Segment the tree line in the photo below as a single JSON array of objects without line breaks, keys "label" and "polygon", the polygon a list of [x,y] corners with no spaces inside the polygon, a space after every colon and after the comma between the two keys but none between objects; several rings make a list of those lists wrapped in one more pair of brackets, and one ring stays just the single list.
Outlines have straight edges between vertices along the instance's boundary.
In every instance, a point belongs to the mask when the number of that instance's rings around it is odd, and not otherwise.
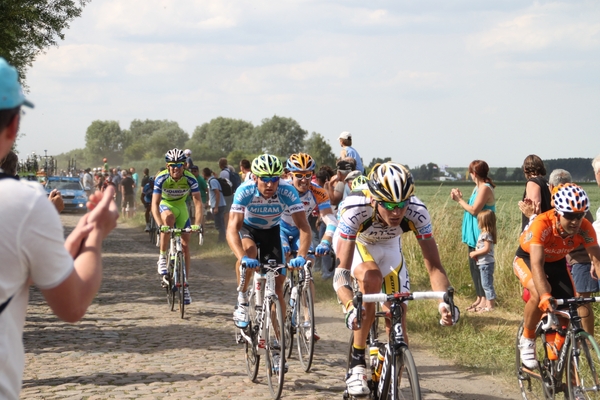
[{"label": "tree line", "polygon": [[128,129],[122,129],[117,121],[93,121],[86,131],[85,140],[85,148],[73,150],[59,156],[59,160],[76,158],[80,164],[96,166],[102,158],[106,157],[111,165],[122,165],[138,161],[148,161],[163,158],[166,151],[171,148],[190,149],[194,159],[206,161],[215,161],[224,156],[233,164],[245,158],[251,160],[256,156],[263,153],[269,153],[285,158],[294,153],[303,152],[311,154],[319,166],[324,165],[335,167],[336,159],[331,146],[320,133],[314,132],[310,134],[293,119],[275,115],[264,119],[256,127],[250,122],[238,119],[218,117],[195,128],[191,136],[180,127],[177,122],[166,120],[133,120]]}]

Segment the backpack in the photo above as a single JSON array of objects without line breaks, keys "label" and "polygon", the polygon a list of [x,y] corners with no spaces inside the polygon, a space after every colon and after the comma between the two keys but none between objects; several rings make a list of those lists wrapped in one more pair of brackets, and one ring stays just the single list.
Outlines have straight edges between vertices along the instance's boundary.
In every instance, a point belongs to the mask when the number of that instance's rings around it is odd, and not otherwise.
[{"label": "backpack", "polygon": [[234,193],[241,184],[242,183],[240,175],[237,172],[233,171],[233,173],[230,169],[230,177],[233,191]]},{"label": "backpack", "polygon": [[220,178],[211,178],[213,179],[217,179],[221,187],[221,191],[223,195],[224,196],[231,196],[233,193],[232,183],[228,179],[218,177]]}]

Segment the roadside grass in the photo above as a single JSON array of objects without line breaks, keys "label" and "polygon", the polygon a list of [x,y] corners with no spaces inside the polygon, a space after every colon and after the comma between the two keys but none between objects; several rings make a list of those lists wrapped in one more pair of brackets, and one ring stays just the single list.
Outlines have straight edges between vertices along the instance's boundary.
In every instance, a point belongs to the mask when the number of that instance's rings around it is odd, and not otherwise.
[{"label": "roadside grass", "polygon": [[[524,184],[498,185],[495,190],[496,195],[498,242],[495,248],[495,288],[497,295],[497,308],[489,313],[468,313],[464,311],[476,299],[468,265],[467,247],[461,240],[463,209],[450,199],[449,194],[452,187],[459,187],[467,200],[473,188],[473,183],[460,182],[425,184],[418,182],[416,186],[416,195],[425,202],[432,217],[434,233],[443,265],[456,292],[456,303],[462,311],[460,323],[454,327],[440,327],[436,302],[429,301],[414,301],[409,304],[408,331],[411,343],[425,347],[434,353],[459,365],[477,372],[500,375],[510,384],[514,384],[515,352],[515,335],[522,316],[524,304],[521,298],[521,287],[513,272],[512,263],[518,244],[521,222],[521,216],[517,203],[521,199],[524,188]],[[403,251],[410,275],[412,291],[430,290],[430,284],[418,243],[411,233],[402,236]],[[227,245],[217,245],[215,229],[206,229],[204,247],[192,246],[193,252],[200,252],[200,258],[212,258],[233,268],[235,260]],[[330,279],[323,281],[319,272],[315,273],[316,301],[334,305],[337,301]],[[600,204],[600,192],[594,183],[583,183],[595,211]],[[142,225],[142,217],[139,213],[133,223]],[[344,317],[340,311],[340,321]]]}]

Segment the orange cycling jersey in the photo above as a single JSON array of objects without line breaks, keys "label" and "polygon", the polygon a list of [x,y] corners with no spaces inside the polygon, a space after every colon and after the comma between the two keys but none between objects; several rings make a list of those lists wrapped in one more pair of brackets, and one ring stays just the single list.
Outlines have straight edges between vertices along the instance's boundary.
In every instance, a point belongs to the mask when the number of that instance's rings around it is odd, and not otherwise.
[{"label": "orange cycling jersey", "polygon": [[[553,209],[539,215],[532,221],[529,224],[520,236],[520,250],[530,254],[530,245],[540,245],[544,247],[545,262],[552,262],[557,261],[563,258],[574,249],[582,244],[585,248],[598,244],[596,234],[592,224],[584,218],[577,234],[563,238],[557,231],[558,218]],[[516,256],[520,256],[519,251]]]}]

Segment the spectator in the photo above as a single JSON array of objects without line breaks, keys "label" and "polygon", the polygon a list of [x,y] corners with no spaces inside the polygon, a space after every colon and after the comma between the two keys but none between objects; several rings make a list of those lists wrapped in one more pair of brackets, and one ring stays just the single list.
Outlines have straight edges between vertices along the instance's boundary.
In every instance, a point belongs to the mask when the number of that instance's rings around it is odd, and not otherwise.
[{"label": "spectator", "polygon": [[[484,161],[480,160],[473,160],[469,166],[469,175],[476,185],[468,202],[464,201],[461,191],[457,188],[452,189],[450,196],[455,201],[464,209],[462,228],[462,240],[468,247],[468,255],[475,251],[480,233],[478,226],[477,216],[481,210],[490,210],[495,212],[495,200],[493,188],[496,187],[488,176],[489,170],[488,164]],[[469,266],[477,297],[474,303],[466,309],[468,311],[480,312],[488,303],[486,299],[479,268],[475,259],[469,257]]]},{"label": "spectator", "polygon": [[154,181],[153,177],[148,177],[145,184],[142,188],[142,193],[141,191],[140,199],[145,209],[145,221],[146,223],[145,232],[149,232],[151,223],[151,213],[152,197],[154,186]]},{"label": "spectator", "polygon": [[364,173],[364,168],[361,157],[358,153],[352,146],[352,136],[350,132],[345,131],[340,134],[338,139],[342,148],[340,155],[340,158],[343,159],[349,157],[355,160],[356,165],[355,169],[361,171],[359,172]]},{"label": "spectator", "polygon": [[251,180],[251,165],[248,159],[242,159],[240,162],[240,170],[242,174],[242,179],[244,182],[250,180]]},{"label": "spectator", "polygon": [[202,177],[199,173],[199,168],[197,165],[193,165],[190,170],[190,171],[196,178],[198,182],[201,197],[203,205],[203,207],[206,211],[207,199],[208,201],[207,192],[207,183],[203,176]]},{"label": "spectator", "polygon": [[144,168],[143,173],[144,174],[141,180],[140,187],[141,188],[143,188],[148,182],[150,178],[149,174],[149,170],[148,168]]},{"label": "spectator", "polygon": [[[219,168],[220,169],[219,178],[227,179],[232,186],[233,187],[231,175],[232,173],[228,166],[227,159],[222,157],[218,162]],[[226,204],[226,208],[225,209],[223,219],[224,217],[224,226],[226,227],[228,223],[229,216],[229,212],[233,201],[233,194],[228,196],[224,196]],[[235,173],[235,171],[232,172]]]},{"label": "spectator", "polygon": [[[328,279],[333,277],[334,271],[334,265],[332,256],[333,252],[331,254],[316,258],[315,263],[315,270],[321,270],[322,279]],[[329,185],[329,180],[334,174],[330,167],[323,165],[315,175],[316,184],[326,189]],[[326,224],[324,223],[319,214],[319,218],[317,222],[318,234],[318,242],[320,243],[326,231]]]},{"label": "spectator", "polygon": [[13,176],[17,176],[17,171],[18,157],[16,153],[11,150],[0,162],[0,168],[7,174]]},{"label": "spectator", "polygon": [[[137,191],[139,187],[140,181],[139,176],[137,173],[135,168],[131,166],[130,171],[131,175],[130,175],[134,182],[135,183],[134,188],[134,199],[137,198]],[[135,199],[134,201],[134,212],[135,210]]]},{"label": "spectator", "polygon": [[110,171],[112,171],[112,178],[111,176],[112,181],[115,186],[116,190],[116,194],[115,198],[117,207],[119,209],[121,209],[122,201],[122,193],[120,189],[120,185],[122,181],[123,178],[121,173],[120,172],[117,168],[114,168]]},{"label": "spectator", "polygon": [[[44,191],[19,180],[6,177],[0,181],[0,216],[3,226],[11,226],[11,232],[4,231],[0,245],[2,283],[0,287],[0,325],[2,332],[0,336],[0,353],[2,357],[0,364],[0,398],[18,399],[22,384],[22,375],[24,367],[23,330],[26,315],[30,284],[38,287],[52,310],[61,319],[72,323],[81,319],[99,289],[102,276],[101,245],[103,240],[116,225],[118,214],[112,198],[112,188],[106,194],[97,193],[91,196],[88,206],[92,211],[82,217],[72,233],[64,241],[62,224],[57,214],[47,200]],[[15,142],[21,116],[20,111],[22,105],[33,107],[24,97],[17,79],[17,70],[0,57],[0,160],[6,156]]]},{"label": "spectator", "polygon": [[85,169],[85,170],[82,181],[82,184],[88,196],[93,193],[94,183],[94,179],[91,173],[91,169],[89,167]]},{"label": "spectator", "polygon": [[354,160],[346,158],[338,161],[336,164],[338,173],[329,180],[329,185],[325,187],[328,191],[328,193],[332,207],[337,207],[349,192],[345,183],[345,179],[355,168]]},{"label": "spectator", "polygon": [[[539,156],[531,154],[527,156],[523,163],[523,171],[527,181],[525,192],[524,192],[522,201],[527,203],[530,202],[534,205],[536,215],[547,211],[551,209],[551,196],[548,184],[548,182],[545,177],[546,173],[546,169],[543,162]],[[530,220],[524,215],[522,217],[522,221],[521,232]]]},{"label": "spectator", "polygon": [[135,187],[135,183],[132,177],[130,171],[124,170],[123,172],[125,176],[124,177],[121,182],[121,190],[123,202],[122,205],[122,212],[124,218],[130,218],[133,216],[135,209],[135,193],[134,189]]},{"label": "spectator", "polygon": [[222,243],[225,242],[226,227],[224,221],[224,212],[226,208],[225,196],[222,195],[222,191],[220,183],[215,177],[213,172],[208,168],[203,168],[203,176],[207,183],[209,190],[208,189],[209,204],[215,223],[215,228],[218,232],[218,243]]},{"label": "spectator", "polygon": [[192,152],[190,149],[185,149],[184,152],[184,154],[186,158],[186,169],[190,170],[191,172],[191,169],[194,165],[193,161],[191,156]]}]

